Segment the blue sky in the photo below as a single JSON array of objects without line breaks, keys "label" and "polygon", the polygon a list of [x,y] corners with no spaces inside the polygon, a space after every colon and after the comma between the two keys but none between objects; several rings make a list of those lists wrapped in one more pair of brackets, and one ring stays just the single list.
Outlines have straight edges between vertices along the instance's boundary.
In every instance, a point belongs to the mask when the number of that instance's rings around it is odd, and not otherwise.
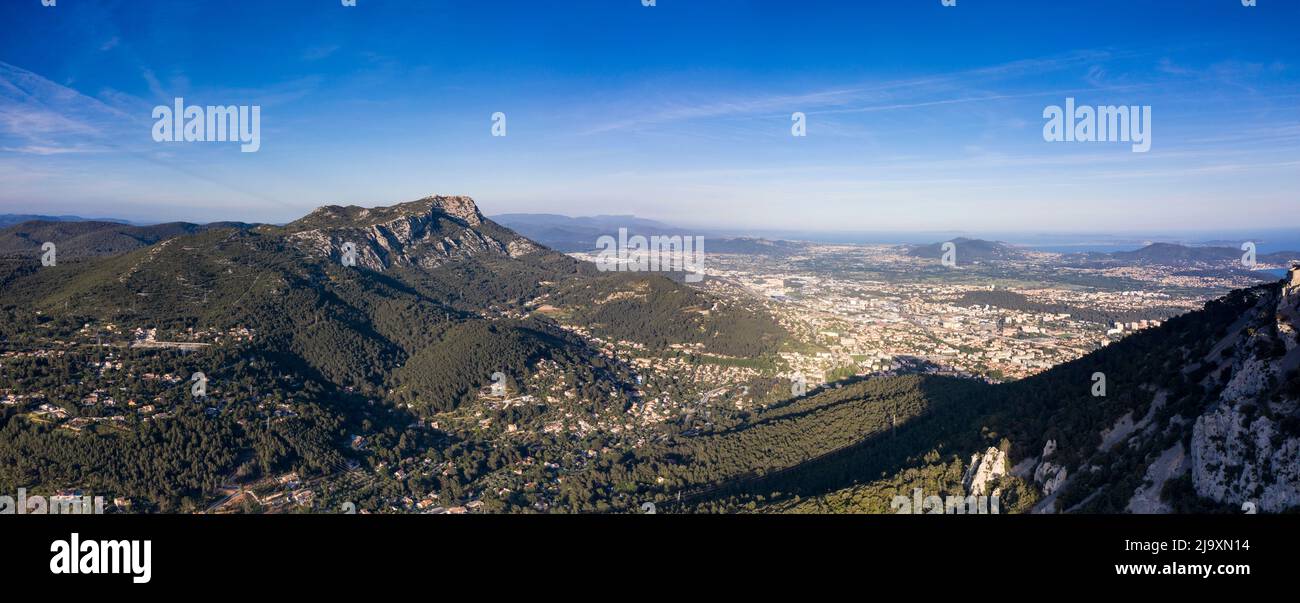
[{"label": "blue sky", "polygon": [[[1266,0],[1249,9],[1236,0],[1143,1],[965,0],[944,8],[939,0],[805,1],[676,0],[524,1],[359,0],[354,8],[333,0],[98,1],[5,0],[0,15],[0,213],[68,213],[145,220],[289,221],[323,203],[382,205],[438,193],[471,195],[486,213],[634,214],[685,225],[828,230],[1123,231],[1300,226],[1300,35],[1300,2]],[[1152,150],[1133,154],[1129,144],[1045,142],[1043,110],[1069,96],[1086,105],[1151,105]],[[179,97],[198,105],[260,105],[261,149],[243,154],[236,143],[154,143],[152,109]],[[807,137],[791,137],[791,113],[807,114]],[[492,113],[507,115],[507,137],[491,137]]]}]

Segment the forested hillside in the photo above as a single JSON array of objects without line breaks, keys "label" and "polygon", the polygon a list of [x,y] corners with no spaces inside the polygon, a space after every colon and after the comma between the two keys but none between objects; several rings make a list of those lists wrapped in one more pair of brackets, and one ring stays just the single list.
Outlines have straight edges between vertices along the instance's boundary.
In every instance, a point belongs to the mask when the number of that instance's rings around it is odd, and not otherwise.
[{"label": "forested hillside", "polygon": [[[776,349],[782,333],[768,318],[726,306],[659,275],[606,275],[483,219],[469,199],[433,197],[390,208],[324,208],[286,227],[234,225],[153,229],[150,240],[126,225],[87,223],[20,225],[22,248],[0,266],[0,332],[6,349],[0,391],[14,402],[0,409],[0,489],[81,487],[133,499],[137,510],[192,511],[234,486],[288,473],[325,481],[362,472],[365,489],[351,492],[352,500],[389,500],[407,491],[435,489],[451,500],[469,494],[469,485],[536,451],[498,447],[482,429],[503,429],[504,423],[469,421],[490,411],[540,437],[559,455],[580,445],[566,437],[542,435],[543,423],[575,414],[613,417],[631,408],[637,382],[626,360],[599,349],[556,319],[600,317],[599,335],[632,339],[647,350],[699,343],[735,353]],[[651,293],[613,313],[582,293],[604,296],[628,287]],[[422,476],[406,484],[377,469],[418,462]],[[42,267],[37,251],[46,236],[60,241],[59,264]],[[206,396],[191,396],[189,377],[198,372],[207,378]],[[340,260],[344,242],[360,247],[356,267]],[[664,323],[650,330],[639,314],[650,307]],[[539,307],[561,299],[564,311],[538,311]]]},{"label": "forested hillside", "polygon": [[[1223,511],[1250,500],[1269,512],[1290,510],[1300,498],[1294,451],[1300,448],[1297,323],[1300,290],[1278,284],[1245,289],[1032,377],[1004,384],[920,374],[849,378],[798,396],[778,367],[789,336],[757,302],[723,298],[656,274],[602,273],[490,223],[467,198],[432,197],[390,208],[325,207],[286,227],[205,227],[120,253],[92,253],[45,267],[29,253],[0,265],[0,337],[4,342],[0,390],[0,491],[23,487],[91,489],[130,499],[135,510],[192,512],[256,488],[313,490],[303,509],[343,499],[392,510],[471,502],[490,512],[631,512],[652,501],[665,512],[888,512],[894,496],[997,494],[1002,512]],[[723,383],[692,379],[724,365],[741,377]],[[1029,304],[1027,299],[993,293],[967,303]],[[356,250],[356,265],[343,261],[345,244]]]},{"label": "forested hillside", "polygon": [[[944,377],[886,377],[834,388],[756,414],[716,414],[709,429],[677,436],[666,445],[602,466],[589,485],[614,484],[680,512],[889,512],[893,496],[910,496],[915,487],[934,495],[968,495],[968,471],[991,449],[1006,453],[1006,463],[995,473],[993,486],[1003,498],[1002,512],[1052,511],[1125,512],[1148,495],[1170,510],[1229,511],[1238,503],[1198,495],[1187,474],[1150,476],[1152,467],[1173,445],[1192,450],[1196,417],[1215,409],[1231,375],[1218,360],[1233,356],[1222,339],[1253,321],[1255,308],[1276,302],[1282,287],[1271,285],[1236,292],[1203,308],[1028,379],[997,385]],[[1275,446],[1300,435],[1295,407],[1300,382],[1294,370],[1269,384],[1263,398],[1277,403],[1256,409],[1278,424]],[[1278,338],[1246,349],[1246,353],[1280,358],[1288,352]],[[1274,472],[1276,482],[1261,483],[1256,496],[1271,488],[1296,486],[1293,479]],[[1105,395],[1096,395],[1097,374],[1105,375]],[[1269,461],[1248,456],[1247,464]]]}]

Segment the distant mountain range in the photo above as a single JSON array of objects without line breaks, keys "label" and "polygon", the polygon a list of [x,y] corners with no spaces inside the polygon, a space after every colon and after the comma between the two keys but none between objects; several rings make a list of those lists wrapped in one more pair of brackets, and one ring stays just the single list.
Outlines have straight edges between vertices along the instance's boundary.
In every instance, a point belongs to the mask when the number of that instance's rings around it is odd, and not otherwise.
[{"label": "distant mountain range", "polygon": [[133,224],[129,221],[107,218],[84,218],[79,216],[67,215],[56,216],[46,215],[22,214],[0,214],[0,227],[32,221],[57,222],[81,222],[90,221],[111,222],[121,224]]},{"label": "distant mountain range", "polygon": [[705,236],[705,253],[719,253],[781,255],[795,252],[804,247],[802,243],[751,237],[724,236],[716,232],[680,227],[627,215],[604,215],[585,217],[571,217],[554,214],[532,214],[514,213],[492,216],[494,220],[535,241],[561,252],[589,252],[597,249],[596,241],[602,236],[618,236],[619,229],[627,229],[627,236]]},{"label": "distant mountain range", "polygon": [[71,259],[118,254],[149,246],[161,241],[179,236],[198,234],[209,230],[226,228],[247,229],[254,225],[234,222],[220,222],[202,225],[183,222],[177,222],[143,226],[132,225],[122,221],[79,221],[70,219],[58,221],[37,220],[27,221],[0,229],[0,254],[37,254],[44,242],[56,242],[59,259]]},{"label": "distant mountain range", "polygon": [[[1113,263],[1125,265],[1141,264],[1179,267],[1188,266],[1214,266],[1231,268],[1238,266],[1243,254],[1239,249],[1230,247],[1188,246],[1171,243],[1154,243],[1133,251],[1072,253],[1063,255],[1064,261],[1073,264],[1096,264]],[[1001,242],[958,237],[949,241],[954,243],[958,261],[1010,261],[1024,258],[1027,250]],[[942,258],[945,241],[929,244],[908,246],[908,254],[916,257],[938,259]],[[1300,251],[1280,251],[1257,255],[1256,261],[1260,263],[1286,265],[1295,260],[1300,260]]]},{"label": "distant mountain range", "polygon": [[950,241],[955,247],[956,260],[960,263],[969,261],[1006,260],[1011,260],[1023,257],[1023,252],[1017,248],[1001,242],[959,237],[949,241],[932,243],[927,245],[917,245],[909,247],[908,254],[914,257],[937,259],[941,259],[944,253],[943,246]]},{"label": "distant mountain range", "polygon": [[536,214],[513,213],[492,216],[493,220],[535,241],[563,253],[595,251],[597,238],[605,235],[616,236],[620,228],[627,228],[629,236],[638,235],[648,236],[657,235],[684,235],[683,231],[668,224],[627,215],[602,215],[586,217],[571,217],[554,214]]},{"label": "distant mountain range", "polygon": [[[656,236],[700,235],[706,237],[705,252],[718,253],[781,256],[797,253],[805,247],[806,242],[722,234],[716,231],[683,228],[630,215],[606,215],[572,217],[556,214],[509,213],[492,216],[493,221],[551,249],[565,253],[594,251],[600,236],[617,236],[620,228],[627,229],[628,236]],[[150,245],[165,239],[215,228],[251,228],[254,224],[235,222],[200,224],[184,222],[142,225],[119,219],[88,219],[77,216],[57,216],[0,214],[0,254],[35,252],[43,241],[59,241],[59,255],[66,259],[119,253]],[[1131,251],[1063,253],[1064,261],[1077,265],[1116,263],[1184,267],[1213,266],[1217,268],[1233,268],[1243,254],[1238,248],[1218,245],[1221,241],[1214,244],[1188,245],[1158,242]],[[913,257],[941,259],[945,242],[957,244],[958,261],[1012,261],[1024,258],[1027,248],[999,241],[958,237],[953,239],[926,244],[906,245],[907,253]],[[1300,258],[1300,251],[1287,250],[1257,255],[1257,262],[1284,265]],[[362,222],[372,216],[360,216]]]},{"label": "distant mountain range", "polygon": [[[1134,251],[1103,254],[1108,259],[1145,264],[1174,265],[1209,264],[1240,261],[1244,253],[1239,248],[1207,246],[1186,246],[1169,243],[1155,243]],[[1294,259],[1300,259],[1300,251],[1280,251],[1267,254],[1260,254],[1255,258],[1259,262],[1285,264]],[[1090,258],[1100,254],[1084,254]]]}]

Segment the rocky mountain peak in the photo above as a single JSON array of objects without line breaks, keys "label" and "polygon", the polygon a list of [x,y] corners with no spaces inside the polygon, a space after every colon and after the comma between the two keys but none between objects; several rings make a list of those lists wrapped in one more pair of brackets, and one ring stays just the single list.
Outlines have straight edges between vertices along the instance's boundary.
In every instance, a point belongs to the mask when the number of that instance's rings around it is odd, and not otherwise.
[{"label": "rocky mountain peak", "polygon": [[480,225],[484,218],[472,198],[465,196],[452,196],[432,195],[410,203],[414,204],[427,205],[429,211],[443,213],[460,219],[471,225]]},{"label": "rocky mountain peak", "polygon": [[486,220],[470,197],[432,195],[416,200],[385,207],[325,206],[288,225],[289,237],[298,247],[319,256],[340,260],[345,243],[355,245],[357,265],[374,270],[383,270],[395,264],[434,268],[447,262],[482,254],[506,255],[516,257],[535,252],[539,248],[530,241],[498,227]]},{"label": "rocky mountain peak", "polygon": [[370,207],[330,205],[320,207],[289,225],[292,230],[351,227],[367,227],[387,224],[401,220],[425,221],[444,216],[453,218],[470,226],[478,226],[485,220],[471,197],[431,195],[420,199],[390,206]]}]

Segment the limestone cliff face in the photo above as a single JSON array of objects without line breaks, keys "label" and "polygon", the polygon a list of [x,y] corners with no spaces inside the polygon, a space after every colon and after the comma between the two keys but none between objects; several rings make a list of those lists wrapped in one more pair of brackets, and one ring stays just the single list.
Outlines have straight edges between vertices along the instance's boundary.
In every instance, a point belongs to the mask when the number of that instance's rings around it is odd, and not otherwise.
[{"label": "limestone cliff face", "polygon": [[[1293,378],[1300,359],[1296,338],[1296,318],[1300,313],[1300,278],[1294,268],[1281,291],[1261,301],[1259,316],[1229,344],[1233,349],[1231,371],[1216,405],[1196,419],[1191,444],[1191,468],[1193,483],[1198,494],[1217,501],[1236,504],[1252,501],[1262,512],[1276,512],[1300,505],[1300,439],[1282,427],[1286,417],[1297,417],[1298,400],[1269,395],[1275,384]],[[1285,352],[1280,355],[1266,351],[1277,350],[1279,342]]]},{"label": "limestone cliff face", "polygon": [[1044,496],[1050,496],[1055,493],[1066,480],[1068,476],[1068,471],[1064,466],[1058,465],[1049,460],[1056,451],[1057,445],[1055,440],[1048,440],[1045,445],[1038,464],[1034,471],[1033,477],[1035,482],[1041,486]]},{"label": "limestone cliff face", "polygon": [[1033,508],[1031,512],[1036,514],[1053,513],[1059,512],[1057,500],[1063,488],[1069,484],[1069,469],[1063,465],[1054,462],[1057,446],[1056,440],[1047,440],[1041,453],[1038,457],[1028,457],[1014,468],[1011,473],[1024,477],[1032,477],[1032,481],[1040,488],[1042,498]]},{"label": "limestone cliff face", "polygon": [[1198,494],[1217,501],[1235,503],[1254,502],[1261,512],[1276,512],[1300,505],[1300,438],[1280,438],[1277,422],[1264,417],[1252,419],[1237,407],[1225,405],[1200,417],[1196,423],[1192,446],[1192,478]]},{"label": "limestone cliff face", "polygon": [[990,447],[982,454],[978,452],[972,455],[971,462],[962,480],[968,495],[979,496],[985,495],[989,485],[996,482],[999,477],[1007,474],[1007,454],[996,447]]},{"label": "limestone cliff face", "polygon": [[321,207],[302,219],[289,225],[291,242],[306,252],[342,262],[346,243],[356,245],[356,266],[381,271],[396,265],[410,265],[430,269],[454,260],[480,255],[504,255],[518,257],[538,251],[539,247],[530,241],[492,223],[484,218],[471,198],[460,196],[431,196],[419,200],[388,207],[371,208],[332,206]]},{"label": "limestone cliff face", "polygon": [[[1176,488],[1174,498],[1166,499],[1165,488],[1171,481],[1188,479],[1198,497],[1226,508],[1239,508],[1248,501],[1260,512],[1279,512],[1300,508],[1300,348],[1300,266],[1281,283],[1235,292],[1230,298],[1235,314],[1217,318],[1222,327],[1208,331],[1214,339],[1184,342],[1185,350],[1197,350],[1199,356],[1182,358],[1182,375],[1197,380],[1182,384],[1178,399],[1172,399],[1167,384],[1154,381],[1138,384],[1134,401],[1151,400],[1140,419],[1135,406],[1112,405],[1104,424],[1097,424],[1098,445],[1059,451],[1055,439],[1046,440],[1041,455],[1019,459],[1011,474],[1032,479],[1042,495],[1033,512],[1087,512],[1092,501],[1129,497],[1125,510],[1135,513],[1164,513],[1189,503]],[[1145,473],[1140,483],[1087,479],[1122,462],[1132,462]],[[1056,503],[1062,499],[1070,501],[1067,509]],[[1168,411],[1169,404],[1179,404],[1177,412]],[[1107,491],[1116,487],[1129,488],[1126,492]]]}]

